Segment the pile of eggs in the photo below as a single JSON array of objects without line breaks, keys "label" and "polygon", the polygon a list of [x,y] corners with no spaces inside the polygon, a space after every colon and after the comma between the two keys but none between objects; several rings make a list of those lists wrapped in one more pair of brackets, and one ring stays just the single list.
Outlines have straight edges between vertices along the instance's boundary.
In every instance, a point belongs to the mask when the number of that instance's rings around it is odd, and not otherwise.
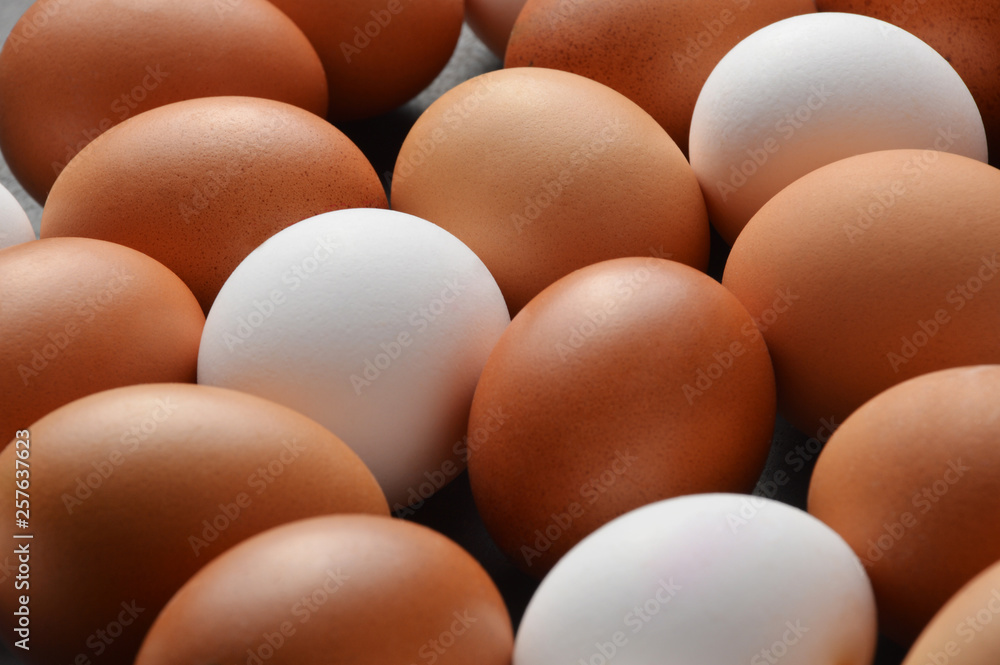
[{"label": "pile of eggs", "polygon": [[[1000,258],[1000,169],[1000,69],[1000,1],[873,0],[128,0],[36,0],[12,29],[0,53],[0,150],[22,188],[42,206],[39,240],[19,201],[0,186],[0,471],[0,638],[21,661],[35,665],[257,665],[355,663],[448,665],[983,664],[1000,659]],[[445,89],[416,119],[399,109],[437,80],[456,50],[464,20],[504,64]],[[384,182],[371,161],[390,144],[395,165]]]}]

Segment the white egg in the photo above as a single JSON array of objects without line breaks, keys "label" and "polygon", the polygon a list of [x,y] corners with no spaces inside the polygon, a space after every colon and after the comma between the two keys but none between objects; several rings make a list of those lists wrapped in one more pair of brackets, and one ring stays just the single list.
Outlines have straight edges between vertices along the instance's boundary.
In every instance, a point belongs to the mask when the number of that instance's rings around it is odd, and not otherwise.
[{"label": "white egg", "polygon": [[871,585],[856,556],[838,534],[806,512],[769,499],[733,494],[698,494],[669,499],[634,510],[601,527],[568,552],[542,582],[528,606],[516,638],[513,665],[680,665],[728,663],[799,665],[869,665],[873,659],[877,635],[875,603]]},{"label": "white egg", "polygon": [[0,184],[0,249],[37,239],[28,217],[24,210],[13,195],[4,187]]},{"label": "white egg", "polygon": [[987,146],[982,119],[971,93],[949,63],[931,47],[908,32],[880,20],[853,14],[819,12],[781,20],[748,36],[723,57],[704,84],[693,113],[690,134],[690,161],[702,187],[714,226],[731,245],[750,218],[772,196],[799,177],[825,164],[861,153],[900,148],[931,149],[955,153],[986,162]]},{"label": "white egg", "polygon": [[283,229],[251,253],[228,278],[209,312],[199,351],[198,382],[246,391],[286,405],[316,419],[352,447],[370,468],[395,509],[424,499],[464,469],[466,450],[463,438],[475,385],[487,357],[510,319],[502,294],[485,265],[461,241],[434,224],[404,213],[377,209],[351,209],[322,214]]}]

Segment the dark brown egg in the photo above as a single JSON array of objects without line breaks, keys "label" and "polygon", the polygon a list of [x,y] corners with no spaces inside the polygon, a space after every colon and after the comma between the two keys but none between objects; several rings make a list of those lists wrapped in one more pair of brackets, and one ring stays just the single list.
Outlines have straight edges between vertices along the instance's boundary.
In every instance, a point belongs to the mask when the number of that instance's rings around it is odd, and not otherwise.
[{"label": "dark brown egg", "polygon": [[60,171],[92,140],[118,123],[150,109],[181,100],[216,95],[243,95],[281,100],[321,115],[326,112],[327,93],[323,67],[306,37],[290,19],[264,0],[39,0],[19,19],[0,53],[0,147],[15,176],[36,200],[43,202]]},{"label": "dark brown egg", "polygon": [[[302,518],[340,512],[388,514],[387,502],[372,475],[346,444],[316,422],[292,410],[260,398],[221,388],[180,384],[148,384],[103,392],[71,403],[26,426],[28,448],[12,443],[0,455],[0,478],[12,491],[2,493],[1,507],[9,516],[0,532],[10,543],[14,534],[30,534],[30,585],[31,649],[21,655],[31,665],[80,662],[81,657],[95,665],[131,665],[143,637],[164,604],[199,569],[233,545],[271,527]],[[10,639],[21,592],[6,583],[0,591],[4,639]],[[30,516],[26,527],[15,528],[15,478],[30,479]],[[252,592],[261,581],[252,578],[244,587]],[[17,474],[27,462],[30,475]]]}]

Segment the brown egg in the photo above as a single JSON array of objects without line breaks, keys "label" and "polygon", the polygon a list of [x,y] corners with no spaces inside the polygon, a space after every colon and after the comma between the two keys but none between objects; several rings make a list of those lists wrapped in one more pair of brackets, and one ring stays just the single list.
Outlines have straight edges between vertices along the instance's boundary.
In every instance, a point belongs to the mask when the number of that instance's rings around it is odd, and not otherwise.
[{"label": "brown egg", "polygon": [[463,0],[271,0],[303,30],[320,56],[327,75],[329,94],[329,117],[335,121],[357,119],[385,113],[404,103],[421,91],[442,71],[455,49],[460,34],[463,17]]},{"label": "brown egg", "polygon": [[969,580],[1000,557],[1000,493],[996,492],[1000,469],[1000,420],[996,406],[1000,401],[1000,365],[942,370],[911,379],[876,396],[847,418],[828,441],[817,462],[809,489],[808,511],[837,531],[861,558],[872,583],[879,612],[879,627],[886,635],[904,645],[909,644],[950,597]]},{"label": "brown egg", "polygon": [[991,150],[991,164],[1000,165],[1000,50],[1000,0],[958,0],[930,2],[926,0],[910,0],[902,3],[897,0],[816,0],[818,10],[857,13],[887,21],[917,36],[944,56],[962,78],[978,104]]},{"label": "brown egg", "polygon": [[[144,635],[163,605],[195,572],[231,546],[269,528],[298,519],[336,512],[389,513],[386,501],[370,472],[350,449],[328,430],[297,412],[257,397],[220,388],[180,384],[149,384],[102,392],[69,404],[31,425],[27,461],[30,468],[30,517],[27,528],[13,528],[16,457],[24,451],[18,444],[9,445],[0,456],[0,476],[11,491],[3,493],[0,505],[8,516],[1,533],[10,543],[13,534],[29,534],[31,645],[21,656],[31,664],[78,663],[81,657],[95,665],[131,665]],[[20,594],[9,583],[0,590],[5,640],[10,637]],[[247,581],[246,590],[257,589],[257,579]]]},{"label": "brown egg", "polygon": [[167,265],[187,283],[207,312],[227,277],[250,252],[280,229],[317,214],[343,208],[387,207],[384,190],[374,170],[363,154],[343,133],[318,116],[288,104],[262,99],[232,97],[195,99],[165,106],[132,118],[99,137],[71,162],[54,186],[41,216],[41,237],[84,236],[113,241],[139,250]]},{"label": "brown egg", "polygon": [[443,95],[419,118],[403,144],[393,173],[391,207],[432,221],[458,237],[480,257],[493,274],[513,315],[546,286],[572,271],[603,260],[627,256],[648,256],[651,252],[702,269],[707,267],[709,232],[705,203],[693,172],[676,145],[648,114],[619,93],[589,79],[557,70],[522,68],[491,72],[465,82]]},{"label": "brown egg", "polygon": [[499,58],[503,58],[511,32],[521,10],[525,4],[525,0],[465,0],[465,15],[467,23],[481,41]]},{"label": "brown egg", "polygon": [[604,0],[528,0],[514,25],[506,51],[505,67],[529,66],[546,67],[573,72],[606,84],[625,95],[651,114],[686,154],[691,118],[698,95],[711,70],[733,46],[753,32],[779,20],[816,11],[813,0],[620,0],[611,3]]},{"label": "brown egg", "polygon": [[726,265],[723,282],[752,313],[756,313],[775,366],[780,410],[802,432],[814,432],[823,418],[839,422],[867,400],[896,383],[935,370],[964,365],[1000,363],[1000,346],[995,342],[1000,324],[1000,235],[1000,171],[976,160],[948,153],[914,150],[896,150],[863,154],[827,165],[797,180],[776,195],[750,221],[737,240]]},{"label": "brown egg", "polygon": [[902,665],[995,665],[1000,654],[1000,621],[996,620],[1000,612],[1000,563],[995,563],[977,576],[956,593],[934,617],[911,648]]},{"label": "brown egg", "polygon": [[305,520],[267,531],[233,548],[197,574],[171,600],[156,621],[137,658],[136,665],[189,665],[193,663],[294,665],[428,663],[439,665],[509,665],[513,640],[511,625],[500,593],[482,567],[458,545],[426,527],[387,517],[343,515]]},{"label": "brown egg", "polygon": [[195,382],[197,357],[205,317],[192,293],[177,276],[153,259],[126,247],[93,239],[63,238],[27,242],[0,251],[0,407],[0,439],[5,445],[16,432],[51,411],[81,397],[114,387],[153,382]]},{"label": "brown egg", "polygon": [[595,529],[627,511],[658,500],[691,493],[750,491],[758,479],[769,451],[775,413],[774,379],[768,353],[750,315],[729,292],[708,276],[682,264],[655,258],[623,258],[580,269],[545,289],[514,318],[490,356],[475,391],[468,430],[469,472],[475,502],[493,539],[519,568],[537,577],[547,572],[566,551]]},{"label": "brown egg", "polygon": [[215,95],[242,95],[280,100],[322,115],[326,113],[327,91],[321,62],[300,29],[266,0],[37,0],[18,21],[0,53],[0,147],[16,178],[35,199],[42,203],[59,173],[79,151],[103,132],[133,115],[176,101]]}]

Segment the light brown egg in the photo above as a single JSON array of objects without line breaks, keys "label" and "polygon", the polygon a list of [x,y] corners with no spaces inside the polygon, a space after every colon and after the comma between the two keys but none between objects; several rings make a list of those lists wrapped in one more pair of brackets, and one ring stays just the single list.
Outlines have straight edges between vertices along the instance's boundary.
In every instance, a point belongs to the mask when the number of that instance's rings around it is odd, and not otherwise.
[{"label": "light brown egg", "polygon": [[267,531],[230,550],[196,575],[174,596],[158,618],[136,659],[136,665],[189,665],[193,663],[295,665],[422,663],[441,665],[509,665],[513,639],[510,621],[498,590],[481,566],[458,545],[426,527],[387,517],[344,515],[305,520]]},{"label": "light brown egg", "polygon": [[705,203],[693,172],[674,142],[649,115],[618,92],[583,77],[551,69],[519,68],[492,72],[466,81],[439,98],[418,120],[406,138],[396,163],[392,184],[391,207],[433,221],[461,239],[483,260],[500,286],[512,315],[550,283],[574,270],[606,259],[655,254],[702,269],[707,267],[709,232]]},{"label": "light brown egg", "polygon": [[[815,432],[823,418],[840,422],[866,401],[894,384],[924,373],[955,366],[999,363],[1000,295],[1000,170],[967,157],[934,151],[898,150],[863,154],[827,165],[797,180],[773,197],[751,220],[735,242],[722,281],[757,318],[775,365],[779,406],[785,416],[803,432]],[[783,293],[788,304],[778,306]]]},{"label": "light brown egg", "polygon": [[192,293],[176,275],[153,259],[127,247],[98,240],[60,237],[24,243],[0,251],[0,405],[0,439],[4,445],[21,429],[60,406],[90,394],[115,387],[152,382],[195,382],[197,357],[205,317]]},{"label": "light brown egg", "polygon": [[969,580],[1000,557],[1000,494],[996,491],[1000,470],[1000,365],[950,369],[919,376],[879,394],[847,418],[828,441],[817,462],[809,489],[808,511],[836,530],[862,560],[875,591],[881,631],[902,645],[909,644],[951,596]]},{"label": "light brown egg", "polygon": [[[235,544],[279,524],[316,515],[345,512],[388,514],[386,501],[370,472],[343,442],[319,424],[290,409],[250,395],[219,388],[180,384],[151,384],[106,391],[69,404],[29,426],[30,516],[27,528],[13,528],[17,444],[8,445],[0,457],[0,478],[11,491],[3,493],[0,506],[8,516],[0,533],[10,543],[13,534],[30,534],[30,583],[31,649],[21,656],[32,665],[79,662],[81,656],[95,665],[131,665],[146,631],[167,601],[197,570]],[[5,640],[10,638],[20,593],[9,583],[0,592]],[[260,580],[243,581],[251,594]]]},{"label": "light brown egg", "polygon": [[812,0],[617,0],[528,0],[514,25],[506,50],[505,67],[529,66],[546,67],[573,72],[603,83],[621,92],[651,114],[663,127],[686,155],[691,118],[699,92],[712,69],[733,46],[755,31],[779,20],[816,11]]},{"label": "light brown egg", "polygon": [[887,21],[917,36],[944,56],[962,78],[978,104],[989,142],[991,163],[1000,167],[1000,37],[1000,0],[957,0],[929,2],[925,0],[910,0],[902,3],[897,0],[817,0],[816,4],[820,11],[831,11],[857,13]]},{"label": "light brown egg", "polygon": [[978,575],[954,595],[934,617],[913,645],[902,665],[995,665],[1000,655],[1000,563],[995,563]]},{"label": "light brown egg", "polygon": [[271,0],[303,30],[320,56],[327,75],[329,94],[329,117],[335,121],[358,119],[385,113],[406,102],[430,84],[446,65],[456,47],[463,20],[463,0]]},{"label": "light brown egg", "polygon": [[767,349],[749,313],[718,282],[688,266],[656,258],[624,258],[589,266],[560,279],[532,300],[512,321],[487,361],[474,395],[468,432],[469,474],[476,505],[493,539],[520,569],[541,577],[573,545],[611,519],[648,503],[684,494],[708,492],[749,492],[760,476],[770,445],[775,413],[774,379]]},{"label": "light brown egg", "polygon": [[186,282],[207,312],[223,283],[244,257],[277,231],[313,215],[344,208],[388,206],[383,187],[366,157],[342,132],[312,113],[284,103],[254,98],[233,97],[196,99],[161,107],[130,119],[98,138],[73,160],[55,184],[42,214],[41,237],[80,236],[104,239],[138,249],[168,266]]},{"label": "light brown egg", "polygon": [[110,127],[149,109],[185,99],[222,95],[242,95],[280,100],[322,115],[326,112],[327,92],[323,66],[301,29],[266,0],[39,0],[18,20],[0,54],[0,147],[16,178],[35,199],[43,203],[58,174],[81,149]]}]

